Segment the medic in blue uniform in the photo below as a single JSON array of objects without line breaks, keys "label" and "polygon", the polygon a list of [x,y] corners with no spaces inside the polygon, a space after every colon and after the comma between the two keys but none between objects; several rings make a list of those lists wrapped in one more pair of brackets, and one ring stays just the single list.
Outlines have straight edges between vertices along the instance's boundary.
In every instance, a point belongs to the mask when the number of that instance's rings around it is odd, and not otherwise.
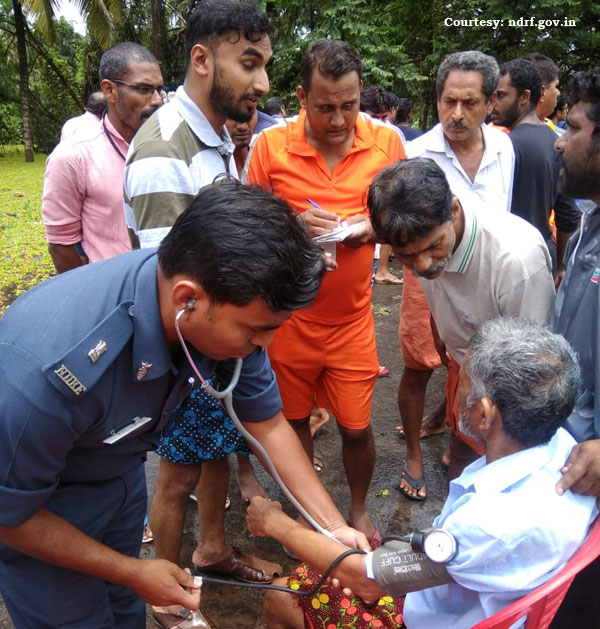
[{"label": "medic in blue uniform", "polygon": [[250,432],[260,440],[291,489],[312,514],[345,537],[363,541],[354,530],[348,528],[317,478],[295,435],[283,417],[278,389],[265,349],[277,327],[297,308],[307,305],[317,293],[324,270],[323,257],[286,204],[266,192],[237,184],[220,184],[204,189],[178,220],[158,251],[139,251],[77,269],[45,282],[15,301],[0,323],[0,591],[16,627],[144,628],[146,601],[156,605],[179,604],[194,610],[199,598],[189,593],[192,577],[167,560],[137,560],[147,502],[143,466],[146,451],[154,448],[174,409],[197,384],[177,340],[173,321],[178,311],[180,329],[199,371],[206,378],[216,372],[224,384],[230,380],[235,357],[244,357],[241,377],[234,393],[234,407]]}]

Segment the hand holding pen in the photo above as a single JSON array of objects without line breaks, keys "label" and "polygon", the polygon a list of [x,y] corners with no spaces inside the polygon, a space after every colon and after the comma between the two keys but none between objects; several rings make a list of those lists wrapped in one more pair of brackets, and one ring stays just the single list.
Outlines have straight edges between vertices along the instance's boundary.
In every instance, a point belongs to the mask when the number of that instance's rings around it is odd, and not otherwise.
[{"label": "hand holding pen", "polygon": [[319,236],[330,232],[338,227],[340,223],[339,217],[335,213],[327,211],[310,199],[306,200],[312,207],[301,214],[300,217],[304,222],[311,237]]}]

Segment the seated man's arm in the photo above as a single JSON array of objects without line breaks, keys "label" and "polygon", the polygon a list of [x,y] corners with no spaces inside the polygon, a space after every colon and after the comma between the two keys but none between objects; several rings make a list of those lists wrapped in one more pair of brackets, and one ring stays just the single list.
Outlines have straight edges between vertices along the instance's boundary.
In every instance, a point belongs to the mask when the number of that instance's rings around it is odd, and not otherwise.
[{"label": "seated man's arm", "polygon": [[29,518],[17,526],[0,526],[0,541],[30,556],[61,567],[90,575],[109,582],[126,586],[135,591],[143,600],[155,605],[179,604],[191,609],[199,609],[199,592],[194,596],[182,588],[193,588],[194,578],[167,560],[143,560],[123,555],[91,538],[62,518],[45,509],[40,509]]},{"label": "seated man's arm", "polygon": [[[295,432],[280,411],[270,420],[259,422],[245,422],[244,426],[250,433],[265,449],[278,473],[286,486],[316,521],[324,528],[331,532],[341,542],[347,546],[369,550],[369,545],[365,535],[348,526],[326,490],[321,483]],[[260,452],[256,451],[251,442],[250,445],[265,468],[269,470]]]},{"label": "seated man's arm", "polygon": [[[342,587],[346,587],[365,601],[373,601],[387,594],[398,595],[454,581],[443,566],[429,561],[423,554],[413,551],[407,543],[394,541],[384,545],[372,553],[373,579],[367,575],[366,556],[362,554],[353,554],[343,559],[333,570],[332,576],[337,579]],[[306,528],[282,512],[280,503],[258,497],[253,499],[248,511],[247,521],[249,530],[255,535],[272,537],[303,559],[308,564],[323,574],[336,559],[349,548]]]},{"label": "seated man's arm", "polygon": [[45,226],[49,252],[58,274],[82,265],[83,262],[75,249],[75,244],[81,241],[81,216],[85,195],[83,182],[84,166],[75,147],[69,143],[58,145],[47,161],[42,199],[42,216]]},{"label": "seated man's arm", "polygon": [[[281,504],[255,496],[248,510],[247,523],[249,531],[256,535],[275,539],[310,565],[322,573],[344,552],[351,548],[347,545],[341,544],[305,527],[285,514],[281,509]],[[369,579],[366,574],[365,554],[352,554],[341,561],[333,571],[332,576],[339,580],[342,587],[348,587],[361,598],[368,601],[381,597],[384,593],[375,580]]]}]

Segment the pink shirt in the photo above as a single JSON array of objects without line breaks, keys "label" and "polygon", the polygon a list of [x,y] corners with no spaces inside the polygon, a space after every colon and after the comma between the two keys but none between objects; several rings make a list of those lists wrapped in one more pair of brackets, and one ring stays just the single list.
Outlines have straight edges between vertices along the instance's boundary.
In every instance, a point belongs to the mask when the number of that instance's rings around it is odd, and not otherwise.
[{"label": "pink shirt", "polygon": [[[78,140],[72,139],[58,144],[47,160],[42,201],[42,213],[48,242],[63,245],[73,245],[80,242],[90,262],[108,258],[131,250],[123,209],[123,176],[125,162],[106,137],[102,123],[98,124],[96,132]],[[106,126],[120,152],[126,157],[129,145],[105,117]]]},{"label": "pink shirt", "polygon": [[60,141],[83,139],[91,135],[96,133],[97,129],[101,123],[99,117],[86,110],[82,115],[70,118],[64,124],[61,131]]}]

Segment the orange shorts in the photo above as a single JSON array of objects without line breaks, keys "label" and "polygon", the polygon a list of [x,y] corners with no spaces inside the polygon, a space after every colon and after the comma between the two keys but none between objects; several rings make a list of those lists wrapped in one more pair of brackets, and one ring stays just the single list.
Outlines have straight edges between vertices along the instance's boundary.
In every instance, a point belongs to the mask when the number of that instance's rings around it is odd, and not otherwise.
[{"label": "orange shorts", "polygon": [[268,350],[272,366],[276,374],[283,403],[283,414],[290,420],[305,418],[309,416],[316,400],[317,405],[328,409],[333,413],[339,424],[346,428],[360,430],[369,426],[372,395],[378,372],[378,366],[373,319],[370,310],[367,315],[355,321],[341,325],[333,325],[308,322],[293,316],[278,329]]},{"label": "orange shorts", "polygon": [[442,366],[440,357],[435,347],[430,322],[430,311],[424,294],[417,277],[407,270],[404,274],[404,281],[402,298],[400,307],[399,328],[399,340],[405,366],[415,370],[433,370]]},{"label": "orange shorts", "polygon": [[460,367],[456,361],[450,357],[448,368],[448,377],[446,389],[447,401],[446,414],[447,422],[451,429],[458,438],[472,448],[480,457],[485,451],[483,445],[465,434],[460,430],[459,423],[459,410],[458,401],[459,377]]}]

